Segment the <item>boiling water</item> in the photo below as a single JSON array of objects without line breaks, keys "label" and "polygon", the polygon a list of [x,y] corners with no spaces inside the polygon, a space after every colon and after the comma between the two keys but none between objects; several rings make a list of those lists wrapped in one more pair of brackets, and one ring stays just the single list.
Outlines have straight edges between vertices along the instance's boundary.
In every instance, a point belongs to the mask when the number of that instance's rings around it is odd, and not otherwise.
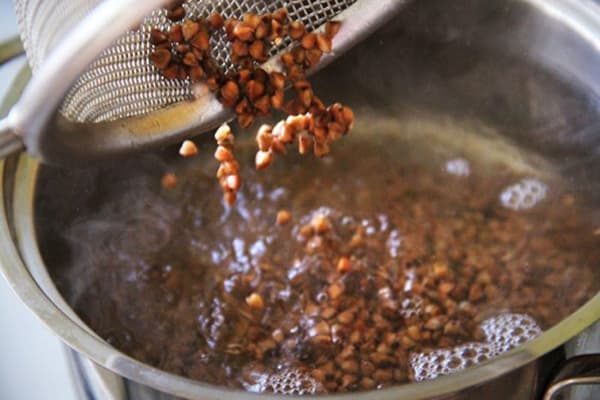
[{"label": "boiling water", "polygon": [[[216,179],[210,140],[200,145],[202,157],[186,161],[164,154],[145,155],[117,166],[68,171],[44,167],[39,175],[36,216],[42,252],[60,291],[82,318],[109,343],[149,364],[199,380],[256,391],[299,394],[372,389],[449,374],[494,357],[532,339],[579,307],[598,290],[597,266],[600,261],[599,235],[585,198],[559,176],[549,161],[518,149],[488,126],[432,114],[391,118],[360,116],[353,134],[336,145],[331,156],[321,159],[280,156],[269,171],[257,172],[252,169],[252,145],[237,144],[244,182],[238,203],[232,208],[224,206]],[[328,232],[305,237],[299,233],[318,215],[329,220]],[[249,293],[260,293],[266,306],[258,312],[244,302]],[[168,190],[160,186],[161,175],[173,171],[179,179],[175,189]],[[292,213],[292,221],[283,227],[275,224],[275,214],[283,208]],[[338,273],[335,266],[340,255],[351,259],[351,271]]]}]

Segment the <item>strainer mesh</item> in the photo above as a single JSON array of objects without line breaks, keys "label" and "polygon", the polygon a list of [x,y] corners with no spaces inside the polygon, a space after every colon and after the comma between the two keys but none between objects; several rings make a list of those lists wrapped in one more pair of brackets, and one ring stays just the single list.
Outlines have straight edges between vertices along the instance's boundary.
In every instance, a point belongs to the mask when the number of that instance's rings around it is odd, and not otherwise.
[{"label": "strainer mesh", "polygon": [[[149,42],[150,31],[155,27],[167,31],[172,23],[166,17],[166,10],[154,10],[144,21],[139,30],[128,32],[110,48],[103,52],[79,79],[64,100],[61,111],[64,116],[71,120],[81,122],[98,122],[142,115],[190,98],[192,94],[190,81],[168,80],[162,77],[148,59],[151,49]],[[15,7],[21,36],[34,74],[55,43],[102,0],[15,0]],[[216,0],[212,1],[188,0],[184,5],[190,17],[194,18],[217,11],[226,18],[231,17],[241,18],[244,13],[251,12],[258,14],[272,12],[283,7],[287,8],[291,19],[303,22],[308,29],[314,30],[353,4],[357,0],[294,0],[282,1],[256,0],[246,1]],[[229,47],[223,35],[211,38],[214,57],[226,71],[232,68],[229,57]],[[271,57],[290,43],[284,42],[278,47],[271,50]]]}]

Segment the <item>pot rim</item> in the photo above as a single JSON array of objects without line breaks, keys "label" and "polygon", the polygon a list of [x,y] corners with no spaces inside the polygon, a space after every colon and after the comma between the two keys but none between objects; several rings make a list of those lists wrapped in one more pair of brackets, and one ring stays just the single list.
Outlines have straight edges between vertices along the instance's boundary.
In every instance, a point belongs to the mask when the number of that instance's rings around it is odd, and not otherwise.
[{"label": "pot rim", "polygon": [[[39,163],[26,155],[19,155],[14,169],[5,161],[0,161],[0,214],[4,216],[0,222],[0,272],[20,299],[40,320],[47,327],[69,346],[87,357],[121,376],[162,391],[186,398],[220,399],[289,399],[290,396],[252,393],[204,383],[166,372],[138,361],[119,351],[94,334],[86,327],[63,311],[47,296],[31,274],[23,258],[23,251],[29,253],[28,262],[41,262],[36,243],[32,209]],[[374,391],[327,395],[327,399],[356,399],[360,400],[410,398],[416,399],[436,397],[481,384],[522,367],[561,345],[595,322],[600,318],[600,292],[572,314],[536,338],[494,359],[449,376],[444,376],[431,381],[407,384]],[[598,51],[600,51],[600,15],[596,4],[569,0],[522,0],[537,7],[573,30]],[[19,175],[13,191],[6,189],[9,174]]]}]

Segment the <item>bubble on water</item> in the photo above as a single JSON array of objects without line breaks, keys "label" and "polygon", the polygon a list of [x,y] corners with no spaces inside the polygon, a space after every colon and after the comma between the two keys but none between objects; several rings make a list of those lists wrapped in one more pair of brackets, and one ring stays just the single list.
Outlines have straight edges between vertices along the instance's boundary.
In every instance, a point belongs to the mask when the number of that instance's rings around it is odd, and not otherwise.
[{"label": "bubble on water", "polygon": [[233,254],[235,255],[235,261],[240,264],[245,265],[249,263],[249,258],[246,253],[246,242],[241,238],[236,237],[232,241]]},{"label": "bubble on water", "polygon": [[387,246],[390,257],[395,258],[399,256],[401,247],[403,240],[401,236],[399,230],[393,229],[390,233],[386,242],[386,246]]},{"label": "bubble on water", "polygon": [[535,206],[545,198],[548,190],[547,185],[540,181],[534,178],[525,178],[519,182],[506,188],[500,195],[500,199],[503,206],[516,211],[529,209]]},{"label": "bubble on water", "polygon": [[251,245],[249,251],[252,256],[252,257],[257,258],[263,256],[267,251],[267,247],[263,239],[259,239]]},{"label": "bubble on water", "polygon": [[364,218],[366,219],[362,219],[361,223],[362,225],[365,229],[365,233],[370,236],[375,234],[376,233],[376,229],[372,220]]},{"label": "bubble on water", "polygon": [[379,223],[380,228],[380,232],[384,232],[388,230],[390,223],[389,218],[387,215],[383,214],[377,214],[377,216],[376,216]]},{"label": "bubble on water", "polygon": [[307,373],[293,367],[288,367],[274,373],[254,373],[252,379],[252,384],[246,382],[244,386],[247,390],[260,393],[269,392],[277,394],[290,395],[310,395],[320,393],[324,391],[321,383],[314,379]]},{"label": "bubble on water", "polygon": [[356,224],[356,220],[352,216],[348,216],[346,215],[342,217],[341,222],[342,226],[347,227],[354,227]]},{"label": "bubble on water", "polygon": [[420,296],[416,296],[409,298],[405,298],[401,303],[400,312],[399,310],[400,315],[404,318],[409,318],[421,315],[423,306],[423,300]]},{"label": "bubble on water", "polygon": [[417,277],[414,270],[411,269],[406,271],[406,280],[403,288],[404,292],[411,292],[414,284],[416,281]]},{"label": "bubble on water", "polygon": [[269,198],[273,201],[277,201],[282,200],[286,195],[287,197],[288,191],[286,188],[280,187],[275,189],[269,194]]},{"label": "bubble on water", "polygon": [[506,313],[487,319],[481,323],[480,327],[486,338],[485,342],[478,343],[474,342],[460,345],[455,347],[419,353],[412,353],[410,357],[410,363],[416,381],[420,381],[432,379],[442,375],[446,375],[454,373],[476,364],[486,361],[536,337],[543,332],[534,319],[525,314]]},{"label": "bubble on water", "polygon": [[465,159],[461,158],[458,158],[447,161],[445,165],[445,171],[450,174],[457,176],[465,177],[470,175],[470,163]]}]

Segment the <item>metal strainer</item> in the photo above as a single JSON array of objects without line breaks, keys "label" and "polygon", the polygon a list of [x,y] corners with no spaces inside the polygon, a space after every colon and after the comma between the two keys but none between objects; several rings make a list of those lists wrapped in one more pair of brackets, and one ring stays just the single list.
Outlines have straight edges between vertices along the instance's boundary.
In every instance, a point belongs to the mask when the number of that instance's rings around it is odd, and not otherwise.
[{"label": "metal strainer", "polygon": [[[188,80],[166,80],[147,59],[152,49],[148,39],[152,28],[168,29],[171,23],[166,17],[166,10],[161,9],[169,0],[14,0],[22,40],[34,75],[19,102],[0,124],[0,157],[23,149],[44,161],[62,164],[96,159],[178,141],[215,127],[232,116],[208,90],[195,86]],[[407,0],[236,0],[188,0],[184,6],[191,18],[217,11],[225,17],[241,18],[246,12],[265,13],[286,7],[291,19],[303,22],[308,30],[319,30],[326,21],[333,18],[343,21],[342,28],[333,41],[333,52],[324,56],[318,69],[330,62],[387,20]],[[214,58],[226,69],[231,68],[228,46],[224,36],[211,38]],[[269,68],[277,68],[276,54],[290,45],[285,42],[270,52]]]}]

